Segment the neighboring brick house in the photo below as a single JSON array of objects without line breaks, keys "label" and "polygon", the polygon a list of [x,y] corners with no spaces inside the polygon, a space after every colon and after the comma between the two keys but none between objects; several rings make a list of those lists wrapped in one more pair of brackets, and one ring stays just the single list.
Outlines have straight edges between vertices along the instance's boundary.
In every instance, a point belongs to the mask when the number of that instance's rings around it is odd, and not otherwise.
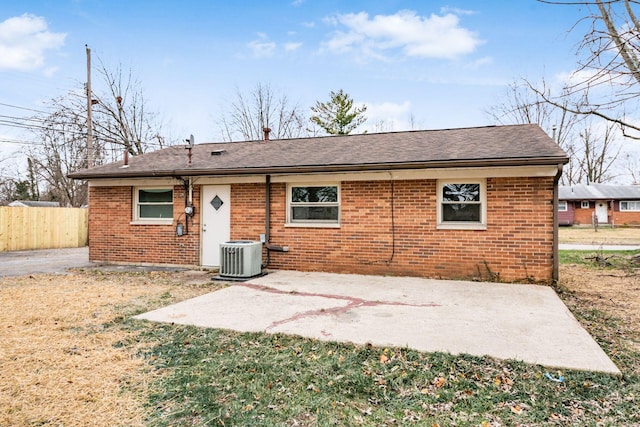
[{"label": "neighboring brick house", "polygon": [[549,281],[557,278],[557,181],[568,156],[536,124],[439,130],[398,132],[279,140],[197,144],[191,148],[176,146],[130,158],[127,165],[121,162],[72,173],[71,177],[90,181],[90,260],[103,262],[211,266],[219,265],[219,245],[229,240],[265,240],[263,262],[268,268],[387,275],[401,275],[453,279],[497,279],[505,281]]},{"label": "neighboring brick house", "polygon": [[598,224],[623,225],[640,225],[640,186],[632,185],[588,184],[579,184],[571,186],[559,186],[559,200],[558,213],[560,225],[593,225],[596,220]]}]

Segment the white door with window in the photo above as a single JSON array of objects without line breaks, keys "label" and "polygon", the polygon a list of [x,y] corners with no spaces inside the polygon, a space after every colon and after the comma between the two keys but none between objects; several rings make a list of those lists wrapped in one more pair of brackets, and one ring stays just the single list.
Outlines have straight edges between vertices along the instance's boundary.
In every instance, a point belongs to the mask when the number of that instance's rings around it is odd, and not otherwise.
[{"label": "white door with window", "polygon": [[220,266],[220,244],[227,242],[230,238],[230,185],[207,185],[202,188],[201,218],[202,228],[201,235],[202,257],[201,264],[204,266]]},{"label": "white door with window", "polygon": [[598,223],[607,223],[608,221],[608,206],[607,208],[608,202],[599,201],[597,202],[596,203],[596,207],[595,211]]}]

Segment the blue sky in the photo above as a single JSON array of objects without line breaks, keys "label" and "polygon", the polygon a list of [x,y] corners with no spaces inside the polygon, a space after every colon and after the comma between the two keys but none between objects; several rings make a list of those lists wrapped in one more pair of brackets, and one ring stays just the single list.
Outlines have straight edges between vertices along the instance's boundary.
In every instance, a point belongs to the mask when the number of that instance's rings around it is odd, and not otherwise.
[{"label": "blue sky", "polygon": [[[536,81],[543,77],[552,82],[575,69],[574,49],[584,31],[568,31],[586,12],[579,6],[553,6],[530,0],[505,1],[421,0],[364,1],[310,0],[267,1],[209,1],[23,0],[3,3],[0,7],[0,115],[18,116],[30,113],[14,107],[43,109],[43,101],[80,87],[86,78],[85,43],[92,49],[94,65],[100,59],[111,69],[120,65],[140,81],[150,109],[160,113],[175,138],[195,134],[196,142],[217,141],[222,137],[217,122],[238,89],[247,93],[258,83],[269,83],[276,93],[286,93],[290,101],[298,103],[306,113],[317,100],[327,101],[330,91],[342,89],[368,108],[366,130],[376,131],[376,123],[384,122],[384,130],[408,130],[412,116],[415,128],[426,129],[493,125],[485,110],[498,102],[509,82],[521,77]],[[0,153],[25,147],[9,140],[33,140],[29,134],[0,123]]]}]

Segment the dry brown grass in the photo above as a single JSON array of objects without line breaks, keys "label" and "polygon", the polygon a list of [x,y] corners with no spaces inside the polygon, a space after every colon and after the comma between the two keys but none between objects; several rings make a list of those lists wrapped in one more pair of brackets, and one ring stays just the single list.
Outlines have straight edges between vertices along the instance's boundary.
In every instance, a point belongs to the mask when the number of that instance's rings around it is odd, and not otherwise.
[{"label": "dry brown grass", "polygon": [[211,291],[213,287],[207,276],[197,272],[179,273],[111,274],[79,272],[71,275],[39,275],[0,279],[0,426],[25,426],[40,425],[73,426],[143,426],[145,417],[144,400],[149,373],[145,371],[144,361],[129,349],[117,346],[118,342],[131,339],[130,334],[118,328],[104,327],[123,315],[123,309],[130,314],[134,311],[189,298]]},{"label": "dry brown grass", "polygon": [[581,265],[560,265],[560,285],[571,291],[584,307],[590,306],[606,313],[612,317],[621,319],[628,328],[640,337],[640,275],[636,272],[617,269],[596,269]]},{"label": "dry brown grass", "polygon": [[598,245],[605,244],[640,245],[640,228],[621,228],[599,227],[597,231],[590,227],[559,227],[559,243],[586,244],[594,244]]}]

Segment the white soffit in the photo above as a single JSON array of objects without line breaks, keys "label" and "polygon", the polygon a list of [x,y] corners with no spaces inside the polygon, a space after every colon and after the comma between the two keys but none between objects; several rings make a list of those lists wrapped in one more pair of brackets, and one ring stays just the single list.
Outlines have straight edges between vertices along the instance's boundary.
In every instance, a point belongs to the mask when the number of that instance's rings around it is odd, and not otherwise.
[{"label": "white soffit", "polygon": [[[333,182],[350,181],[408,180],[433,179],[478,178],[521,177],[554,177],[558,172],[558,167],[554,165],[540,166],[535,166],[454,168],[414,169],[401,170],[331,173],[271,174],[271,182],[277,183],[296,182],[316,182],[320,179]],[[175,185],[182,185],[181,181],[171,178],[127,178],[122,179],[103,179],[88,181],[91,187],[116,186]],[[193,184],[204,185],[217,184],[254,183],[265,183],[265,174],[258,175],[214,176],[201,176],[191,177]]]}]

